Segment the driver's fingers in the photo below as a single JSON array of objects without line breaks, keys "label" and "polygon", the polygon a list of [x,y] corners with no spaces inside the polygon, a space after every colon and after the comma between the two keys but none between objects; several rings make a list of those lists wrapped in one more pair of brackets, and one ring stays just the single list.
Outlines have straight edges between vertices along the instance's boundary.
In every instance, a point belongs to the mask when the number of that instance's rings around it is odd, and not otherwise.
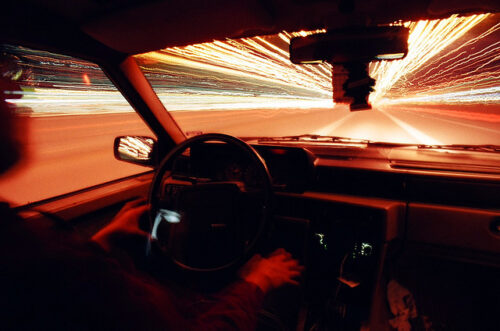
[{"label": "driver's fingers", "polygon": [[294,259],[289,259],[291,260],[284,260],[275,262],[278,263],[283,266],[289,268],[299,266],[299,262],[298,261]]},{"label": "driver's fingers", "polygon": [[118,214],[114,219],[113,222],[117,227],[126,227],[131,229],[135,228],[139,229],[139,221],[142,215],[147,212],[150,206],[144,205],[145,206],[140,206],[133,208],[135,209],[130,209]]},{"label": "driver's fingers", "polygon": [[291,278],[296,278],[301,276],[303,274],[299,271],[290,270],[288,273],[288,277]]},{"label": "driver's fingers", "polygon": [[127,210],[127,215],[128,213],[130,217],[138,220],[141,216],[149,210],[149,206],[147,205],[143,205],[135,207],[132,209]]},{"label": "driver's fingers", "polygon": [[297,265],[299,264],[298,260],[294,259],[292,256],[278,255],[280,256],[274,256],[267,259],[273,263],[275,263],[287,266]]},{"label": "driver's fingers", "polygon": [[288,266],[281,270],[290,277],[297,277],[303,274],[304,268],[301,266]]},{"label": "driver's fingers", "polygon": [[143,205],[138,205],[130,209],[131,212],[135,212],[141,214],[149,210],[150,208],[151,207],[147,204],[141,204]]},{"label": "driver's fingers", "polygon": [[305,267],[301,265],[297,264],[293,265],[291,265],[290,264],[289,269],[292,270],[300,272],[304,271]]},{"label": "driver's fingers", "polygon": [[127,208],[128,209],[134,208],[138,206],[144,205],[147,203],[147,199],[143,197],[127,202],[124,206],[123,209]]},{"label": "driver's fingers", "polygon": [[117,217],[126,212],[139,206],[146,205],[147,203],[147,199],[145,198],[138,198],[140,199],[133,200],[126,203],[118,213],[116,216]]},{"label": "driver's fingers", "polygon": [[292,258],[292,255],[284,249],[282,248],[278,248],[269,255],[269,257],[283,257],[287,259]]}]

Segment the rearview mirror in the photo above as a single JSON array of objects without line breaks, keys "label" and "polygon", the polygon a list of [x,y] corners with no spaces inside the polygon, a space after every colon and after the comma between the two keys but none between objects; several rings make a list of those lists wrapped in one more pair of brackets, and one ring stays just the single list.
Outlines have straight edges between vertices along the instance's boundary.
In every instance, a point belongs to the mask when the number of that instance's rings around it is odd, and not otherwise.
[{"label": "rearview mirror", "polygon": [[145,136],[120,136],[115,138],[114,143],[114,155],[116,159],[134,164],[148,166],[154,166],[156,158],[156,142],[153,138]]},{"label": "rearview mirror", "polygon": [[325,33],[319,33],[303,37],[295,37],[291,39],[290,46],[290,59],[293,64],[305,64],[327,62],[334,64],[338,63],[340,64],[354,62],[367,62],[375,60],[391,60],[403,58],[407,54],[408,48],[407,42],[409,34],[409,29],[402,26],[377,26],[373,27],[361,27],[336,30],[332,30]]},{"label": "rearview mirror", "polygon": [[332,95],[334,103],[348,103],[351,111],[371,109],[368,99],[370,93],[374,90],[375,80],[369,76],[369,62],[376,60],[394,60],[404,58],[408,51],[408,43],[409,29],[402,26],[376,26],[372,27],[359,27],[335,30],[331,30],[325,33],[318,33],[303,37],[292,38],[290,44],[290,61],[295,64],[310,64],[326,62],[332,64]]}]

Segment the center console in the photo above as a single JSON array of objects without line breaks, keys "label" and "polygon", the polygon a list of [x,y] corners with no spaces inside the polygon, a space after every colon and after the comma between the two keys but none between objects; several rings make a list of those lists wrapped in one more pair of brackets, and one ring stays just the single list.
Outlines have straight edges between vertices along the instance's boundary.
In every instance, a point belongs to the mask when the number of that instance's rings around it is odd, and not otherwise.
[{"label": "center console", "polygon": [[301,309],[300,317],[303,330],[317,329],[322,330],[359,330],[362,322],[370,321],[374,301],[388,242],[398,237],[401,230],[400,224],[404,210],[404,203],[379,199],[350,197],[332,194],[306,192],[302,194],[276,194],[275,219],[271,242],[288,250],[306,266],[304,277],[304,304]]}]

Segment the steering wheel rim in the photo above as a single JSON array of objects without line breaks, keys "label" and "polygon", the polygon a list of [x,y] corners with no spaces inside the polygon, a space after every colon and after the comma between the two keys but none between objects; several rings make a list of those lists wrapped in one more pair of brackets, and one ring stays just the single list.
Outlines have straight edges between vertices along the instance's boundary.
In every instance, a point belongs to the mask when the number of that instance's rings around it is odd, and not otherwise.
[{"label": "steering wheel rim", "polygon": [[200,135],[187,139],[177,146],[163,159],[154,176],[148,198],[150,207],[149,212],[150,227],[151,231],[150,238],[150,246],[156,241],[157,245],[161,241],[156,237],[154,232],[157,225],[158,213],[160,209],[160,191],[164,182],[164,176],[166,175],[176,158],[189,148],[198,144],[214,141],[225,143],[235,147],[244,153],[257,168],[263,180],[262,190],[263,194],[262,205],[262,217],[255,236],[246,247],[243,253],[225,264],[209,268],[201,268],[187,265],[176,259],[166,248],[161,248],[166,257],[178,267],[185,271],[200,272],[216,272],[229,269],[245,262],[252,256],[269,222],[269,218],[271,210],[272,194],[272,183],[270,173],[264,160],[253,147],[238,138],[224,134],[212,133]]}]

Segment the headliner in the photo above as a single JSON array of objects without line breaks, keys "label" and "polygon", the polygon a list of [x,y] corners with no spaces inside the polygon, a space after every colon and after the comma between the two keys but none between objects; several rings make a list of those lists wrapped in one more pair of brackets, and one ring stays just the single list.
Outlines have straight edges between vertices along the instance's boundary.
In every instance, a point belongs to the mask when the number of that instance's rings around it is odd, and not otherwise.
[{"label": "headliner", "polygon": [[67,43],[66,47],[71,48],[71,43],[81,43],[87,39],[94,39],[115,51],[126,54],[136,54],[168,47],[179,46],[228,38],[234,38],[277,33],[283,30],[292,31],[323,28],[336,28],[344,26],[386,24],[401,20],[414,20],[430,18],[442,18],[454,13],[463,14],[500,11],[500,3],[496,0],[428,0],[418,1],[396,0],[239,0],[215,0],[211,1],[193,0],[174,1],[164,0],[157,1],[149,0],[74,0],[69,2],[64,0],[29,0],[21,1],[11,0],[9,4],[4,4],[0,14],[0,26],[4,40],[27,41],[37,44],[47,44],[60,45]]}]

